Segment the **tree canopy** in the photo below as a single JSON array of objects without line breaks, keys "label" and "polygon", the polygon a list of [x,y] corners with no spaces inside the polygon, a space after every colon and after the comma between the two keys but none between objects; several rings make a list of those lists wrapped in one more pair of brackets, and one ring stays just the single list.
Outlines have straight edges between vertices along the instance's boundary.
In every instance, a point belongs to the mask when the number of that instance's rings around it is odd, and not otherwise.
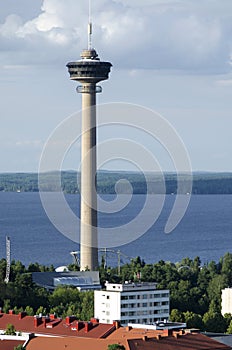
[{"label": "tree canopy", "polygon": [[[186,258],[176,264],[169,262],[160,261],[153,264],[147,264],[139,257],[131,260],[131,262],[120,267],[120,272],[117,267],[109,267],[103,262],[99,268],[101,284],[104,287],[106,281],[119,283],[127,281],[156,282],[159,289],[168,289],[170,292],[170,319],[173,321],[186,322],[188,327],[198,328],[204,331],[223,332],[232,333],[232,315],[221,315],[221,290],[226,287],[232,287],[232,253],[226,253],[218,263],[212,261],[206,264],[202,265],[198,256],[194,259]],[[74,315],[78,318],[84,320],[89,320],[93,315],[94,311],[94,298],[93,291],[79,292],[75,287],[67,286],[59,286],[53,292],[49,292],[45,289],[34,284],[32,280],[32,271],[50,271],[55,270],[53,266],[47,267],[34,263],[26,267],[20,262],[13,260],[11,264],[10,281],[6,284],[4,280],[5,276],[6,263],[5,259],[0,259],[0,306],[4,312],[8,312],[11,308],[16,313],[26,311],[28,315],[54,313],[63,318],[69,315]],[[74,265],[72,269],[77,269]]]}]

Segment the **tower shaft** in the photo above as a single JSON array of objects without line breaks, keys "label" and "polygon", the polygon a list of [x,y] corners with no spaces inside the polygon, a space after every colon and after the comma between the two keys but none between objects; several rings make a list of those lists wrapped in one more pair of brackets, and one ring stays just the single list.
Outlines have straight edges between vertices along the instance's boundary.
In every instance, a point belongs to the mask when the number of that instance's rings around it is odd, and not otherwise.
[{"label": "tower shaft", "polygon": [[82,88],[85,93],[82,93],[82,146],[81,157],[82,161],[81,168],[81,229],[80,244],[81,248],[80,253],[80,269],[84,271],[87,267],[91,270],[96,270],[98,266],[98,252],[97,245],[98,247],[97,228],[97,205],[96,182],[96,91],[95,93],[96,84],[92,83],[83,83]]}]

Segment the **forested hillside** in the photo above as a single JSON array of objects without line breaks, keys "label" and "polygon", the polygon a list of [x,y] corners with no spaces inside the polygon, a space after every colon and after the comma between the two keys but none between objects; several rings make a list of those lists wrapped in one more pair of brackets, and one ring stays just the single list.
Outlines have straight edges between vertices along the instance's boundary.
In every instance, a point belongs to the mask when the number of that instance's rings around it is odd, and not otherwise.
[{"label": "forested hillside", "polygon": [[[232,315],[228,314],[223,317],[221,314],[221,290],[226,287],[232,287],[232,253],[227,253],[217,262],[212,261],[206,264],[202,265],[198,256],[194,259],[185,258],[181,262],[175,263],[162,261],[152,264],[147,264],[139,257],[132,259],[130,263],[121,266],[120,271],[116,268],[107,267],[103,258],[99,268],[102,287],[106,281],[118,283],[128,281],[136,282],[140,281],[157,282],[157,288],[166,289],[170,290],[171,313],[170,317],[172,321],[177,321],[186,322],[188,327],[198,328],[204,331],[232,333]],[[20,262],[12,261],[11,265],[10,280],[8,284],[4,282],[6,267],[6,263],[5,259],[0,259],[0,306],[4,312],[8,312],[9,309],[13,309],[17,313],[24,310],[30,315],[41,313],[45,315],[49,313],[55,313],[59,316],[74,315],[83,320],[89,320],[93,315],[93,292],[79,292],[75,287],[65,286],[57,287],[54,291],[50,293],[45,289],[35,285],[32,281],[31,272],[37,271],[53,271],[53,266],[48,267],[42,266],[36,263],[31,263],[27,268]],[[70,270],[75,270],[79,267],[74,264],[68,266]]]},{"label": "forested hillside", "polygon": [[[97,192],[103,194],[115,194],[115,186],[118,181],[117,190],[120,193],[128,193],[128,188],[127,184],[123,179],[129,181],[133,189],[133,194],[140,194],[153,193],[164,193],[162,178],[161,174],[153,173],[144,174],[135,172],[120,172],[100,171],[97,176]],[[193,183],[192,194],[232,194],[232,173],[193,173]],[[0,191],[27,192],[38,192],[38,174],[34,173],[2,173],[0,176]],[[62,171],[61,176],[61,186],[64,193],[74,194],[79,192],[80,174],[74,171]],[[173,173],[164,173],[165,185],[165,194],[175,194],[177,191],[177,176]],[[58,189],[54,179],[57,173],[53,172],[44,174],[41,178],[42,187],[44,191],[55,191]],[[188,186],[189,176],[183,173],[179,175],[179,179],[181,182],[183,188],[182,193],[185,194],[188,192]]]}]

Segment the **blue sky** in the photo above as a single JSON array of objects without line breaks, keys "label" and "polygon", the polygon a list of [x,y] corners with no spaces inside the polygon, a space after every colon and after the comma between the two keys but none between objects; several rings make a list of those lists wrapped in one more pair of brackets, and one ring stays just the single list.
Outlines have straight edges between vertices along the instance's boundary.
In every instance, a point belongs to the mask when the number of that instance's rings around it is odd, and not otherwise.
[{"label": "blue sky", "polygon": [[[198,171],[232,171],[231,155],[232,105],[232,76],[231,71],[232,37],[232,0],[113,0],[94,0],[92,6],[93,28],[93,45],[97,50],[101,59],[113,62],[113,68],[109,81],[102,83],[103,93],[98,96],[98,103],[123,102],[141,105],[155,110],[169,121],[182,139],[189,153],[193,170]],[[66,63],[78,59],[82,49],[86,47],[87,38],[88,0],[0,0],[0,83],[1,105],[0,172],[17,171],[37,171],[42,148],[50,134],[61,121],[81,108],[81,96],[76,95],[74,83],[69,81]],[[168,164],[163,163],[163,170],[171,170]],[[67,168],[72,168],[73,159],[71,156]]]}]

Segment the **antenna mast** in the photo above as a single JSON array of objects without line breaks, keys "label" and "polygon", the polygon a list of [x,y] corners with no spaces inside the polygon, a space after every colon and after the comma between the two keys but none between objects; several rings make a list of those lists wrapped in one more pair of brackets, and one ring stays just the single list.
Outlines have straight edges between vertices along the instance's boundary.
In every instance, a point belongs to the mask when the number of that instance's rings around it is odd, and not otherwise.
[{"label": "antenna mast", "polygon": [[88,50],[91,50],[92,46],[92,28],[91,13],[91,0],[89,0],[89,13],[88,28]]},{"label": "antenna mast", "polygon": [[6,238],[6,276],[4,281],[6,282],[4,283],[8,283],[9,282],[10,272],[10,266],[11,254],[11,250],[10,239],[7,235]]}]

